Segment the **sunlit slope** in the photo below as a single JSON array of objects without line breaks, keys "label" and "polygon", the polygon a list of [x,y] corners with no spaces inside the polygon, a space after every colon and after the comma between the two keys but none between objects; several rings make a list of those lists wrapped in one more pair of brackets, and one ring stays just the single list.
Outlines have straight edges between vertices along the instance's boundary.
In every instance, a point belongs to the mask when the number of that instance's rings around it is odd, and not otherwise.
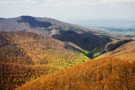
[{"label": "sunlit slope", "polygon": [[122,60],[117,58],[107,57],[105,58],[103,58],[95,60],[85,62],[81,64],[76,65],[66,69],[44,76],[41,77],[26,84],[21,87],[16,89],[17,90],[51,90],[49,89],[54,90],[133,90],[135,89],[134,84],[135,86],[135,61],[134,63],[130,63],[127,61]]}]

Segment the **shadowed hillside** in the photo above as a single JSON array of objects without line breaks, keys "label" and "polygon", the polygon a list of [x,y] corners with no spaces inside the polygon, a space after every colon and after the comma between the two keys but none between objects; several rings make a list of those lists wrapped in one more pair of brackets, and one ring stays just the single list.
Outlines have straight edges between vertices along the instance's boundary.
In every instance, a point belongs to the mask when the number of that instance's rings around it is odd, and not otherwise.
[{"label": "shadowed hillside", "polygon": [[[88,56],[91,58],[97,58],[101,56],[102,58],[102,55],[109,52],[110,51],[112,51],[118,48],[124,44],[128,43],[129,42],[134,40],[131,39],[127,39],[123,40],[116,40],[108,43],[104,46],[101,45],[101,47],[98,47],[93,50],[89,52]],[[131,46],[130,46],[128,47],[133,47]],[[101,49],[100,50],[100,48],[101,48]],[[114,54],[114,56],[115,56],[115,55]]]},{"label": "shadowed hillside", "polygon": [[104,47],[104,46],[106,43],[111,41],[111,39],[109,39],[109,37],[101,35],[95,35],[90,32],[84,32],[79,34],[73,31],[60,31],[60,34],[56,35],[53,35],[52,37],[59,40],[64,41],[68,41],[72,42],[82,48],[86,50],[90,51],[98,47]]},{"label": "shadowed hillside", "polygon": [[27,23],[31,26],[29,27],[45,27],[46,28],[52,25],[51,23],[47,22],[42,22],[37,20],[33,17],[29,16],[23,16],[22,15],[21,20],[16,21],[20,23],[22,22]]},{"label": "shadowed hillside", "polygon": [[106,44],[105,49],[105,50],[110,51],[111,51],[119,47],[124,44],[129,42],[133,40],[117,40]]}]

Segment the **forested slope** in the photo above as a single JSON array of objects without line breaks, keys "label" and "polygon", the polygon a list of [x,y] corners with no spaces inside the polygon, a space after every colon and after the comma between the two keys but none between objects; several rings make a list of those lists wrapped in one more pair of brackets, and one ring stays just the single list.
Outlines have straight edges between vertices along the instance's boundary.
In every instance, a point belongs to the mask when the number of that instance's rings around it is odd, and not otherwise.
[{"label": "forested slope", "polygon": [[17,90],[23,90],[21,89],[30,90],[50,90],[48,89],[55,90],[61,90],[59,89],[66,90],[128,90],[133,90],[135,89],[134,84],[135,86],[135,62],[131,63],[128,62],[117,58],[107,57],[105,58],[98,59],[96,60],[88,61],[84,63],[79,64],[69,68],[44,76],[41,77],[26,84],[21,87],[16,89]]}]

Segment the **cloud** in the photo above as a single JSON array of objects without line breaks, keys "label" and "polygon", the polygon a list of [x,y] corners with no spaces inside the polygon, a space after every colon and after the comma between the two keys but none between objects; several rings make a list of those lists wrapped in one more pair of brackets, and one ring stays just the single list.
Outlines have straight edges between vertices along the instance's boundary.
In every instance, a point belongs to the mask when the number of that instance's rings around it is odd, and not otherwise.
[{"label": "cloud", "polygon": [[1,4],[10,4],[10,3],[14,4],[21,3],[20,1],[16,1],[12,0],[9,1],[9,0],[5,1],[0,1]]},{"label": "cloud", "polygon": [[18,4],[21,3],[19,4],[24,3],[36,3],[36,1],[34,0],[0,0],[0,4]]},{"label": "cloud", "polygon": [[36,1],[34,0],[24,0],[24,2],[29,3],[36,3]]},{"label": "cloud", "polygon": [[130,2],[134,2],[135,4],[135,0],[100,0],[100,2],[105,3],[120,3],[125,2],[129,3]]},{"label": "cloud", "polygon": [[49,5],[54,6],[71,6],[84,5],[95,5],[99,4],[98,1],[99,0],[44,0],[43,6],[51,6]]},{"label": "cloud", "polygon": [[46,6],[71,6],[82,5],[84,6],[87,5],[85,6],[90,5],[100,5],[104,4],[115,5],[117,3],[127,3],[134,2],[135,4],[135,0],[46,0],[42,1],[45,2],[41,5]]},{"label": "cloud", "polygon": [[78,5],[87,6],[92,5],[92,6],[104,4],[108,4],[113,5],[117,3],[128,3],[132,2],[135,3],[135,0],[38,0],[40,1],[34,0],[0,0],[0,4],[19,4],[17,3],[23,4],[30,3],[28,4],[32,3],[31,4],[35,3],[39,3],[43,5],[41,6],[80,6]]}]

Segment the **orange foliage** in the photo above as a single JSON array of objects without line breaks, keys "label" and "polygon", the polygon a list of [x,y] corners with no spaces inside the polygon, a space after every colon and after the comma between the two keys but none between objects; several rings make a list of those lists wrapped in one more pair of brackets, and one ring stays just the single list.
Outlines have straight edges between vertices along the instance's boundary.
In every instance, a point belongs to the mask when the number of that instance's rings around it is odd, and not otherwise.
[{"label": "orange foliage", "polygon": [[15,89],[18,90],[26,90],[30,89],[35,90],[73,90],[135,90],[135,61],[134,63],[130,63],[127,61],[121,60],[117,58],[107,57],[105,58],[98,59],[96,60],[88,61],[84,63],[73,66],[68,68],[61,71],[58,71],[49,75],[43,76],[22,86],[22,87]]},{"label": "orange foliage", "polygon": [[20,64],[16,65],[18,64],[4,63],[0,62],[0,90],[11,90],[26,83],[27,82],[28,82],[37,78],[38,77],[40,77],[42,75],[47,74],[50,69],[55,71],[59,69],[54,68],[44,65],[38,65],[40,66],[34,65],[18,65]]}]

